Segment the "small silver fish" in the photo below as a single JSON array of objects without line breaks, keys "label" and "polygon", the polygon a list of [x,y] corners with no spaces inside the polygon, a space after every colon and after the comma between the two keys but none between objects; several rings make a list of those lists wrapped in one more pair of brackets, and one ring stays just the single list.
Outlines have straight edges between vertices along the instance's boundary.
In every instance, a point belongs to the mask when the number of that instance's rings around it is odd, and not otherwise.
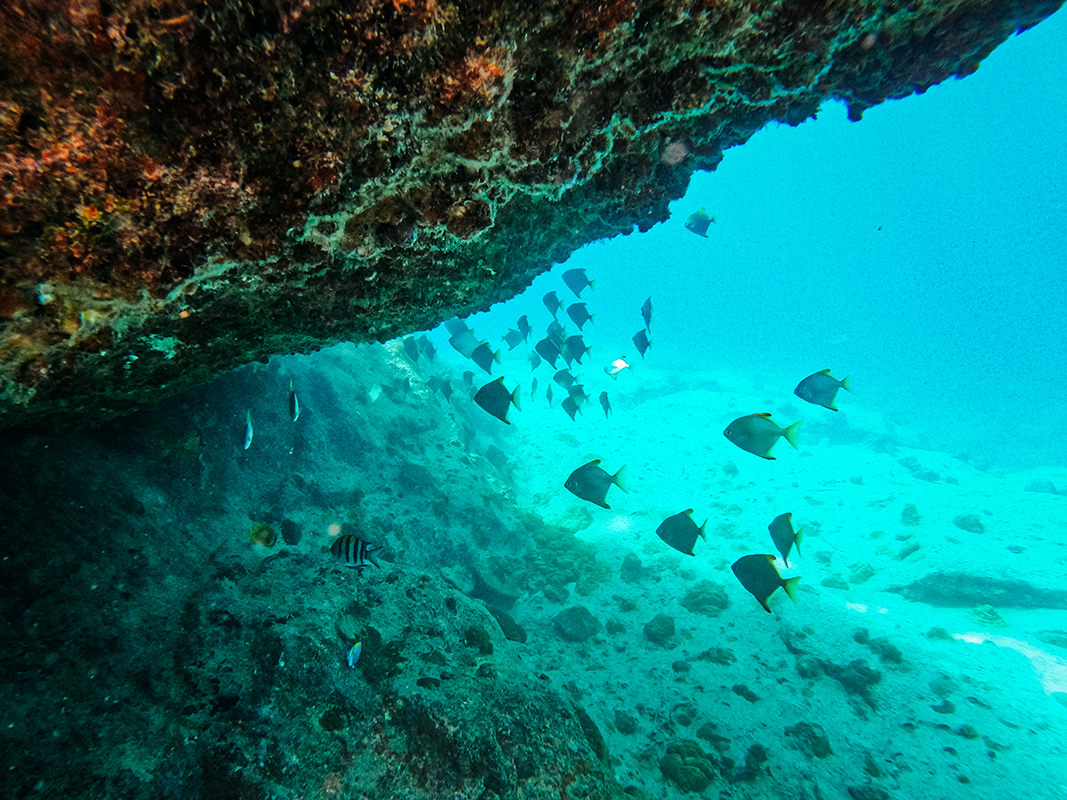
[{"label": "small silver fish", "polygon": [[605,373],[609,375],[613,380],[617,380],[618,373],[626,369],[632,369],[631,365],[626,362],[624,358],[618,358],[609,365],[604,368]]},{"label": "small silver fish", "polygon": [[296,422],[300,414],[300,406],[297,395],[295,391],[293,379],[290,382],[290,398],[289,407],[291,419],[292,422]]},{"label": "small silver fish", "polygon": [[250,415],[250,409],[246,413],[246,426],[244,435],[243,446],[246,451],[250,447],[253,437],[253,427]]}]

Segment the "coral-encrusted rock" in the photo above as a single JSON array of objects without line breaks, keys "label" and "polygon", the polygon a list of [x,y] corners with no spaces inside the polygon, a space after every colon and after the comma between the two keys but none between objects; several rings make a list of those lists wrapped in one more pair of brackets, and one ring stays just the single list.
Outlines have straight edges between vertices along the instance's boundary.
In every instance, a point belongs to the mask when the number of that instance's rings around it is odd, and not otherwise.
[{"label": "coral-encrusted rock", "polygon": [[304,352],[341,340],[382,340],[505,300],[585,242],[650,227],[668,216],[668,202],[682,194],[694,169],[714,169],[726,148],[743,142],[770,120],[801,123],[827,98],[843,98],[855,120],[870,105],[925,89],[951,75],[968,75],[1006,37],[1055,11],[1059,0],[960,0],[947,10],[935,3],[634,2],[406,2],[130,0],[9,0],[0,21],[0,423],[92,424],[155,401],[232,366],[283,352]]}]

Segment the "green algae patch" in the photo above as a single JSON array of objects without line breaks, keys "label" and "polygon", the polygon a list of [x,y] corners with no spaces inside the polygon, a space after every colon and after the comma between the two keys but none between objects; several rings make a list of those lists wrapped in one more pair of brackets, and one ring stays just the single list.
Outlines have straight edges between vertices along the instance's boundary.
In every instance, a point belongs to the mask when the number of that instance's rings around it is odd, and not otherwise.
[{"label": "green algae patch", "polygon": [[666,753],[660,763],[661,770],[666,777],[684,791],[701,792],[707,788],[715,778],[717,773],[715,766],[710,757],[694,739],[682,739],[669,745]]}]

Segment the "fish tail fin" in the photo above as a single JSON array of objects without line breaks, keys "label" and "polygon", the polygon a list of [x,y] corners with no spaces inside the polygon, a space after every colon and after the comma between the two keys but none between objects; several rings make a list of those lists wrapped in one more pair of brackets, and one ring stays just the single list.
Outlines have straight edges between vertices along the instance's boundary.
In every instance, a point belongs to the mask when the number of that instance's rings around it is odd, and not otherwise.
[{"label": "fish tail fin", "polygon": [[697,531],[701,538],[707,541],[705,533],[705,529],[707,521],[707,518]]},{"label": "fish tail fin", "polygon": [[629,491],[626,485],[626,467],[624,466],[617,471],[613,477],[613,480],[617,487],[626,493]]},{"label": "fish tail fin", "polygon": [[493,353],[493,361],[498,364],[502,363],[501,362],[501,358],[500,354],[501,352],[499,349]]},{"label": "fish tail fin", "polygon": [[850,377],[848,374],[841,382],[841,386],[847,391],[852,392]]},{"label": "fish tail fin", "polygon": [[784,430],[783,435],[790,444],[796,449],[798,449],[797,438],[799,429],[802,423],[802,419],[789,426]]},{"label": "fish tail fin", "polygon": [[520,402],[520,394],[521,386],[516,386],[515,390],[511,394],[511,398],[512,402],[517,410],[521,411]]},{"label": "fish tail fin", "polygon": [[804,537],[803,534],[804,529],[802,528],[797,530],[794,537],[794,543],[796,547],[798,554],[801,554],[800,547]]},{"label": "fish tail fin", "polygon": [[249,408],[246,412],[246,423],[250,423],[251,421],[250,410]]},{"label": "fish tail fin", "polygon": [[797,587],[801,579],[800,577],[794,577],[785,580],[783,585],[787,594],[795,605],[797,601],[796,595]]},{"label": "fish tail fin", "polygon": [[717,224],[717,222],[716,215],[712,215],[710,219],[710,222],[713,224]]}]

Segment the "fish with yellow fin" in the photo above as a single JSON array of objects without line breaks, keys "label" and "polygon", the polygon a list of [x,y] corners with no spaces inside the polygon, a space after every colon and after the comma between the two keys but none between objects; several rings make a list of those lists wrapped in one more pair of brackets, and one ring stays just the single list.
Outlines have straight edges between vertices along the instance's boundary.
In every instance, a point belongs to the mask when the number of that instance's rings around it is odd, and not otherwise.
[{"label": "fish with yellow fin", "polygon": [[797,441],[797,433],[802,421],[798,421],[784,428],[772,421],[770,413],[758,413],[741,417],[731,422],[724,432],[725,437],[740,448],[768,460],[775,460],[770,451],[779,438],[785,438],[794,448],[798,448]]},{"label": "fish with yellow fin", "polygon": [[796,604],[796,588],[800,580],[799,576],[783,579],[777,568],[774,555],[767,554],[753,554],[740,557],[732,566],[732,570],[744,588],[752,594],[766,611],[770,614],[769,599],[777,589],[784,588],[790,599]]},{"label": "fish with yellow fin", "polygon": [[710,225],[716,222],[715,217],[707,214],[704,208],[701,208],[688,217],[684,224],[686,229],[704,238],[707,238],[707,231]]}]

